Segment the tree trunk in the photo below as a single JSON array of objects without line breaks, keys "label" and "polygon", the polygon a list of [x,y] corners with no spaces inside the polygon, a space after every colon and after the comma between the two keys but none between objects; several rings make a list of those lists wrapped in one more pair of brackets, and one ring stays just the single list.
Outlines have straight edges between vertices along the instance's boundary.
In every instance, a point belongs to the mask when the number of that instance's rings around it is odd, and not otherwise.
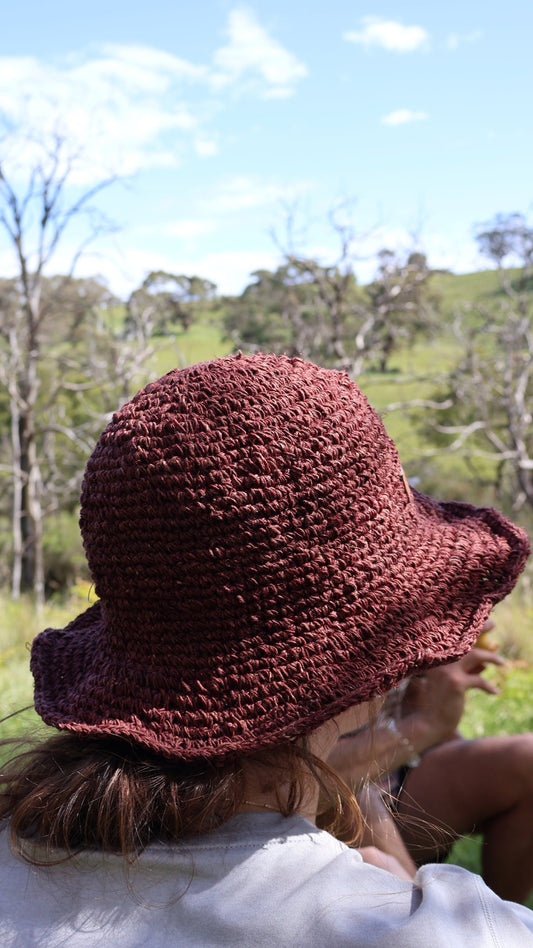
[{"label": "tree trunk", "polygon": [[37,369],[37,359],[40,353],[37,339],[34,331],[35,321],[32,314],[30,325],[27,366],[22,387],[21,408],[19,421],[20,443],[20,467],[22,479],[21,516],[22,550],[21,567],[22,567],[21,588],[33,592],[36,605],[39,609],[44,603],[43,515],[42,510],[42,481],[37,452],[35,418],[39,385]]},{"label": "tree trunk", "polygon": [[9,358],[6,370],[5,384],[9,394],[12,482],[12,507],[11,512],[13,549],[12,554],[12,567],[11,590],[12,597],[15,601],[20,598],[22,581],[22,558],[23,554],[22,517],[23,475],[21,464],[20,417],[20,401],[17,383],[20,360],[20,353],[16,328],[12,326],[9,331]]},{"label": "tree trunk", "polygon": [[12,504],[12,525],[13,549],[12,582],[11,586],[12,598],[16,600],[20,598],[22,582],[23,539],[22,534],[22,511],[23,477],[21,465],[20,424],[19,410],[17,400],[11,396],[10,403],[11,424],[12,470],[12,487],[13,491]]}]

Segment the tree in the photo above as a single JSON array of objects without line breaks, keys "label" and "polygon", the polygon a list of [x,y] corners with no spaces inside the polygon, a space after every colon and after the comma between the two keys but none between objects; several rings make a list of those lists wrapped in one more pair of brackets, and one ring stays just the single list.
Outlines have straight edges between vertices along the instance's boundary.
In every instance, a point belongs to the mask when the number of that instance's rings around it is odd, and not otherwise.
[{"label": "tree", "polygon": [[[0,161],[0,227],[14,252],[15,276],[0,283],[0,382],[5,393],[10,435],[9,471],[13,547],[12,594],[16,598],[22,589],[32,589],[39,604],[44,596],[43,525],[46,512],[54,507],[52,484],[57,495],[60,488],[57,460],[52,461],[52,447],[59,435],[72,444],[83,442],[82,427],[67,418],[73,400],[88,402],[90,391],[94,396],[91,410],[109,400],[96,393],[99,388],[108,392],[115,372],[113,346],[108,343],[104,369],[101,357],[103,327],[101,314],[112,304],[111,295],[100,282],[74,280],[73,271],[85,246],[110,228],[92,204],[93,198],[114,179],[102,180],[81,192],[72,183],[77,161],[64,138],[56,135],[46,142],[35,143],[31,168],[9,167],[6,160]],[[70,271],[65,276],[47,277],[56,252],[75,225],[84,225],[84,235],[72,256]]]},{"label": "tree", "polygon": [[[468,461],[480,460],[484,465],[485,476],[492,470],[492,482],[499,503],[515,511],[525,507],[533,510],[533,291],[530,279],[533,245],[533,234],[521,215],[499,215],[491,227],[485,228],[478,236],[481,248],[499,266],[502,290],[489,301],[460,308],[455,315],[454,329],[461,353],[445,387],[439,389],[438,395],[443,401],[444,409],[429,416],[428,433],[444,451],[460,453]],[[511,253],[521,266],[519,273],[505,271],[502,264]]]},{"label": "tree", "polygon": [[132,334],[141,333],[148,339],[153,333],[164,334],[177,324],[186,332],[194,320],[200,307],[213,300],[216,292],[216,285],[210,281],[195,275],[189,276],[172,274],[165,271],[152,271],[145,279],[139,288],[131,293],[127,303],[127,313],[126,332]]},{"label": "tree", "polygon": [[359,347],[372,359],[376,360],[379,371],[387,372],[391,356],[399,347],[412,344],[417,336],[430,334],[434,331],[439,305],[438,297],[431,289],[430,280],[432,272],[423,253],[413,252],[404,260],[392,251],[385,249],[378,254],[379,264],[375,280],[366,288],[370,302],[365,319],[359,334]]},{"label": "tree", "polygon": [[497,265],[501,277],[505,280],[504,263],[511,256],[520,267],[522,282],[519,289],[524,289],[527,281],[531,278],[533,266],[533,229],[528,224],[523,214],[517,213],[499,214],[490,222],[477,229],[476,238],[481,253]]},{"label": "tree", "polygon": [[324,365],[354,370],[352,355],[355,332],[360,316],[361,297],[353,269],[351,253],[353,238],[352,227],[342,219],[343,205],[330,213],[329,219],[339,244],[339,251],[334,261],[323,263],[300,252],[294,246],[294,214],[290,209],[285,220],[287,235],[284,243],[275,238],[284,260],[274,272],[258,271],[254,274],[256,281],[247,287],[241,297],[229,302],[225,326],[236,347],[259,348],[263,347],[311,358]]},{"label": "tree", "polygon": [[329,265],[324,265],[315,260],[292,255],[288,256],[288,267],[307,288],[307,304],[301,314],[299,330],[300,349],[306,356],[317,359],[324,364],[346,369],[350,368],[352,363],[351,350],[351,343],[353,339],[354,317],[360,313],[361,305],[357,293],[357,283],[353,270],[349,264],[344,265],[344,258]]},{"label": "tree", "polygon": [[333,214],[330,218],[340,249],[332,262],[324,263],[298,253],[292,248],[284,252],[284,262],[274,272],[260,271],[254,274],[256,280],[246,288],[241,297],[228,301],[225,327],[236,348],[266,348],[298,354],[328,366],[346,370],[356,377],[362,370],[375,367],[387,372],[392,353],[401,346],[411,344],[417,335],[428,334],[434,330],[439,301],[430,284],[432,272],[423,253],[412,253],[405,262],[387,250],[380,252],[378,272],[374,281],[366,288],[358,287],[354,271],[354,235],[350,226]]},{"label": "tree", "polygon": [[533,508],[533,313],[523,316],[508,306],[503,306],[496,312],[478,306],[475,311],[470,311],[456,320],[455,330],[464,354],[450,374],[448,386],[438,394],[444,397],[445,410],[434,416],[428,432],[446,452],[458,452],[467,460],[479,459],[490,464],[484,468],[484,478],[492,470],[492,482],[500,504],[516,511],[525,505]]},{"label": "tree", "polygon": [[293,258],[282,264],[274,271],[260,270],[252,274],[255,278],[254,282],[247,286],[240,297],[225,300],[225,313],[224,324],[226,333],[232,340],[236,348],[245,348],[252,351],[264,348],[274,351],[314,358],[319,361],[325,361],[329,331],[327,316],[316,286],[307,266],[303,266],[299,260]]}]

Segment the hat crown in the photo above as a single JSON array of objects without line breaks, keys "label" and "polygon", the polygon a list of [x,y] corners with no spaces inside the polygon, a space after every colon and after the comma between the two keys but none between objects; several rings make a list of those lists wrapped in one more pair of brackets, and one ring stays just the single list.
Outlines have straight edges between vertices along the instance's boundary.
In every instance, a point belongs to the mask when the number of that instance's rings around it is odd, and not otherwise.
[{"label": "hat crown", "polygon": [[[123,618],[127,598],[144,611],[143,622],[151,615],[158,623],[176,608],[192,614],[194,600],[209,623],[208,587],[219,588],[212,606],[223,596],[239,599],[239,587],[251,581],[260,595],[259,584],[273,581],[272,571],[278,572],[276,558],[289,562],[292,553],[305,558],[349,530],[352,547],[359,533],[368,561],[373,535],[378,545],[390,522],[409,503],[396,450],[373,409],[348,375],[326,371],[301,360],[273,356],[226,358],[171,373],[146,388],[113,417],[88,463],[82,489],[81,528],[90,569],[107,612],[116,606]],[[173,615],[175,631],[183,631]]]}]

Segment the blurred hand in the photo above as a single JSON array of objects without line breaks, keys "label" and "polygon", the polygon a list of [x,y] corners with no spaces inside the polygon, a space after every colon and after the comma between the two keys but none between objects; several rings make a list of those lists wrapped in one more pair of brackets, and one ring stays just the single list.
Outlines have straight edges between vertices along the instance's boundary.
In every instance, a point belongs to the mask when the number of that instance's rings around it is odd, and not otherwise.
[{"label": "blurred hand", "polygon": [[[423,675],[415,676],[409,681],[401,706],[401,716],[403,720],[409,717],[423,729],[432,743],[438,743],[456,736],[457,727],[464,711],[466,691],[471,688],[479,689],[491,694],[499,694],[498,688],[484,677],[482,673],[488,665],[505,665],[504,660],[493,651],[475,647],[458,661],[432,669]],[[493,627],[493,622],[487,622],[484,627],[485,632]]]},{"label": "blurred hand", "polygon": [[[492,650],[475,647],[460,660],[412,677],[398,689],[394,689],[385,700],[382,717],[378,714],[369,727],[360,727],[348,733],[344,731],[329,752],[328,761],[349,786],[359,788],[365,779],[377,780],[385,772],[415,761],[417,756],[436,745],[460,736],[456,731],[464,710],[466,690],[476,688],[491,694],[498,694],[498,688],[483,677],[483,672],[488,665],[502,666],[505,661]],[[482,629],[487,632],[494,627],[492,621],[487,621]]]}]

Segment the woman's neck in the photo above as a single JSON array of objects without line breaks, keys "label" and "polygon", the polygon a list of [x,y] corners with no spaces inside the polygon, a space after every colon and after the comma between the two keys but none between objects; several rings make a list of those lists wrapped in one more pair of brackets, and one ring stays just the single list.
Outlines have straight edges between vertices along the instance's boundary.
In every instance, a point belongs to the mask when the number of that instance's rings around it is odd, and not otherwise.
[{"label": "woman's neck", "polygon": [[[244,801],[239,812],[265,812],[270,811],[287,812],[291,785],[286,776],[286,759],[280,751],[279,766],[273,753],[265,761],[255,760],[246,761],[244,770],[245,784]],[[306,744],[311,756],[325,762],[340,735],[352,730],[368,720],[369,705],[359,705],[326,722],[308,735]],[[319,798],[319,785],[309,769],[305,772],[305,763],[302,759],[303,772],[301,800],[295,811],[315,823]]]}]

